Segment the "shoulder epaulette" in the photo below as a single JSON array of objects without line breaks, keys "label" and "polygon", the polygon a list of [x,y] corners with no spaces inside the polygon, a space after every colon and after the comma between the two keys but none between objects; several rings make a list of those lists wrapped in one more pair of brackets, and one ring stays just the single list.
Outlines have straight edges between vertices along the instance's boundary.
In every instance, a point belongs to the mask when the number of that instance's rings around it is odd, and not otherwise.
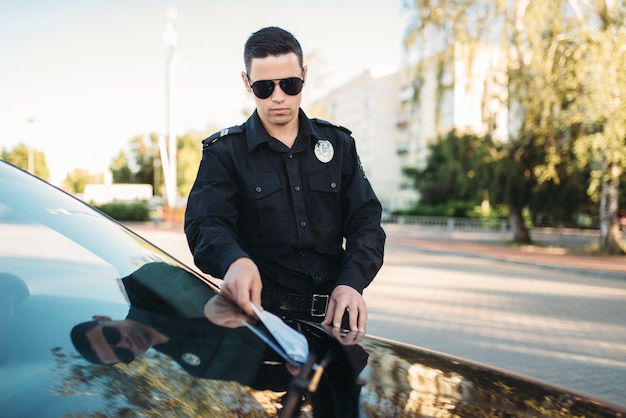
[{"label": "shoulder epaulette", "polygon": [[244,128],[241,124],[233,127],[226,128],[213,134],[207,138],[202,141],[203,147],[204,148],[208,147],[219,139],[227,136],[244,132]]},{"label": "shoulder epaulette", "polygon": [[351,130],[343,126],[332,123],[328,121],[316,118],[312,118],[311,120],[312,122],[317,124],[322,125],[333,127],[341,130],[345,132],[350,135],[353,134]]}]

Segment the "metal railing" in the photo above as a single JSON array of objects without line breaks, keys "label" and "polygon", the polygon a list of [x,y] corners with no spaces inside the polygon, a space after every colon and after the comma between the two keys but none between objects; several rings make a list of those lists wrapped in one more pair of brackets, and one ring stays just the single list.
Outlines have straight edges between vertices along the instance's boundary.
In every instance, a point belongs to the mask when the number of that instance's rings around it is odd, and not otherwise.
[{"label": "metal railing", "polygon": [[509,221],[501,219],[469,218],[444,217],[432,216],[416,216],[392,215],[383,220],[384,223],[390,223],[402,225],[416,225],[424,227],[441,228],[451,231],[457,230],[470,231],[491,231],[496,230],[501,232],[505,232],[509,230]]},{"label": "metal railing", "polygon": [[[395,235],[439,239],[456,239],[498,241],[512,241],[513,235],[509,220],[495,219],[443,217],[390,215],[383,218],[383,225],[388,232]],[[582,247],[597,243],[600,235],[598,229],[553,227],[549,228],[543,227],[539,228],[532,228],[530,232],[532,240],[537,244],[567,247]]]}]

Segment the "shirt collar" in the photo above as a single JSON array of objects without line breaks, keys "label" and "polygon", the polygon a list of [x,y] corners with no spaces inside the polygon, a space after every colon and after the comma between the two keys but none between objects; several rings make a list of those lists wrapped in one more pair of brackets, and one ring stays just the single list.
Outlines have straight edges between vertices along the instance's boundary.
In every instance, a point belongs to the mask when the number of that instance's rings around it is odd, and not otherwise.
[{"label": "shirt collar", "polygon": [[[265,130],[256,110],[255,110],[246,122],[245,132],[248,152],[250,153],[258,146],[263,143],[269,142],[272,137]],[[299,109],[299,114],[298,118],[299,122],[299,127],[298,136],[292,150],[294,153],[307,147],[314,135],[314,131],[311,122],[302,109]]]},{"label": "shirt collar", "polygon": [[255,110],[251,116],[248,119],[246,123],[245,129],[248,152],[250,153],[260,144],[265,142],[269,142],[270,136],[264,128],[256,110]]}]

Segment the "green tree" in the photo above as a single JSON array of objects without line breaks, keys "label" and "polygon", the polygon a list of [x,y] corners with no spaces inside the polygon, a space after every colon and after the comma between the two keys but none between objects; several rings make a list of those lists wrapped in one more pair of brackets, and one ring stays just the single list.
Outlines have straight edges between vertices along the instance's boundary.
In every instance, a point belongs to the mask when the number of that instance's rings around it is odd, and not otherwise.
[{"label": "green tree", "polygon": [[130,152],[134,159],[136,170],[133,172],[134,182],[139,183],[149,184],[153,185],[155,191],[159,191],[161,187],[161,177],[157,169],[160,165],[159,158],[158,137],[155,133],[147,136],[136,136],[130,140]]},{"label": "green tree", "polygon": [[591,181],[589,192],[593,199],[599,203],[599,211],[601,238],[601,245],[611,253],[626,253],[626,247],[620,239],[618,217],[620,194],[619,190],[620,180],[626,168],[626,2],[622,1],[597,0],[589,5],[581,3],[580,10],[575,13],[581,42],[577,43],[573,53],[579,58],[579,69],[581,86],[572,115],[581,127],[575,150],[582,164],[591,167]]},{"label": "green tree", "polygon": [[404,173],[413,179],[414,184],[420,195],[420,203],[427,205],[437,205],[452,201],[464,201],[476,205],[480,204],[484,196],[483,186],[491,176],[490,153],[493,144],[490,138],[482,138],[472,134],[460,134],[453,130],[427,146],[429,151],[424,168],[420,169],[413,167],[405,168]]},{"label": "green tree", "polygon": [[83,193],[86,185],[96,183],[96,176],[85,169],[77,168],[68,173],[66,177],[63,181],[62,185],[64,189],[72,193]]},{"label": "green tree", "polygon": [[577,226],[578,215],[582,213],[597,215],[598,206],[593,201],[587,192],[590,182],[591,173],[589,167],[580,165],[571,147],[566,146],[561,154],[561,163],[555,166],[556,174],[553,179],[536,183],[531,193],[528,206],[533,216],[533,226],[552,226],[556,225],[571,226]]},{"label": "green tree", "polygon": [[[262,417],[271,412],[276,414],[278,410],[268,411],[254,397],[255,391],[234,382],[196,378],[183,372],[166,356],[157,352],[148,352],[128,365],[120,364],[113,366],[86,364],[79,355],[67,352],[61,347],[51,349],[56,365],[52,372],[57,376],[57,383],[52,392],[58,396],[73,397],[93,396],[97,401],[91,403],[90,410],[80,411],[73,411],[72,416],[98,416],[115,417],[130,416],[159,417],[166,416],[189,417],[212,416]],[[79,401],[74,405],[82,405]]]},{"label": "green tree", "polygon": [[178,147],[177,162],[177,182],[179,191],[182,196],[188,196],[196,177],[198,168],[202,155],[202,147],[201,142],[204,136],[196,132],[189,132],[186,134],[177,138]]},{"label": "green tree", "polygon": [[[595,0],[586,2],[579,0],[560,0],[548,2],[536,0],[461,0],[443,3],[426,0],[414,0],[415,18],[406,39],[406,46],[421,58],[436,56],[442,68],[455,69],[456,54],[461,46],[470,62],[479,50],[487,45],[498,45],[505,58],[505,75],[496,78],[508,95],[484,95],[484,104],[499,100],[507,105],[513,120],[519,120],[519,125],[510,141],[499,149],[500,161],[496,177],[502,197],[508,195],[512,225],[517,226],[515,237],[519,241],[531,241],[521,219],[522,209],[529,206],[535,193],[547,184],[561,187],[562,176],[570,172],[572,164],[591,174],[588,193],[599,202],[602,247],[612,252],[622,252],[617,227],[619,180],[626,163],[626,107],[624,103],[626,83],[626,67],[624,1]],[[434,46],[436,54],[427,50]],[[418,80],[421,72],[418,64]],[[471,79],[472,74],[463,74]]]},{"label": "green tree", "polygon": [[[110,166],[114,183],[141,183],[152,184],[156,195],[164,195],[164,179],[159,150],[158,135],[154,133],[147,136],[136,136],[129,141],[129,154],[121,150]],[[205,136],[196,132],[189,132],[177,138],[177,186],[179,194],[187,197],[195,179],[202,154],[202,148],[201,141]]]},{"label": "green tree", "polygon": [[134,177],[133,173],[128,164],[128,159],[126,153],[121,150],[118,154],[113,160],[110,166],[112,177],[113,183],[122,183],[122,184],[134,182]]},{"label": "green tree", "polygon": [[11,150],[7,150],[3,149],[2,154],[2,159],[24,170],[28,171],[44,180],[49,181],[50,179],[50,171],[46,161],[44,153],[30,148],[25,143],[20,143]]}]

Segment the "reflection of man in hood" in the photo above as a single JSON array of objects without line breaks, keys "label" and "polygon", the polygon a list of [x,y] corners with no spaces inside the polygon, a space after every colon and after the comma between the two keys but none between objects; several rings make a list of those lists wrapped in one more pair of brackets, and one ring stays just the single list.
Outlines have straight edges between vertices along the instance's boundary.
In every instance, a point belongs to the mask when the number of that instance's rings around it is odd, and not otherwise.
[{"label": "reflection of man in hood", "polygon": [[[189,273],[177,267],[162,263],[151,263],[145,265],[129,276],[121,280],[131,305],[129,312],[125,320],[112,320],[109,316],[95,315],[93,320],[76,325],[71,332],[72,340],[77,350],[88,361],[99,364],[129,363],[138,355],[143,354],[151,347],[171,357],[191,375],[212,379],[236,381],[254,387],[275,386],[267,380],[267,370],[263,371],[264,359],[282,363],[281,359],[245,327],[231,329],[219,326],[207,320],[204,314],[204,306],[215,294],[211,288]],[[278,373],[282,376],[273,376],[271,381],[283,381],[291,377],[284,367],[272,367],[271,375]]]}]

